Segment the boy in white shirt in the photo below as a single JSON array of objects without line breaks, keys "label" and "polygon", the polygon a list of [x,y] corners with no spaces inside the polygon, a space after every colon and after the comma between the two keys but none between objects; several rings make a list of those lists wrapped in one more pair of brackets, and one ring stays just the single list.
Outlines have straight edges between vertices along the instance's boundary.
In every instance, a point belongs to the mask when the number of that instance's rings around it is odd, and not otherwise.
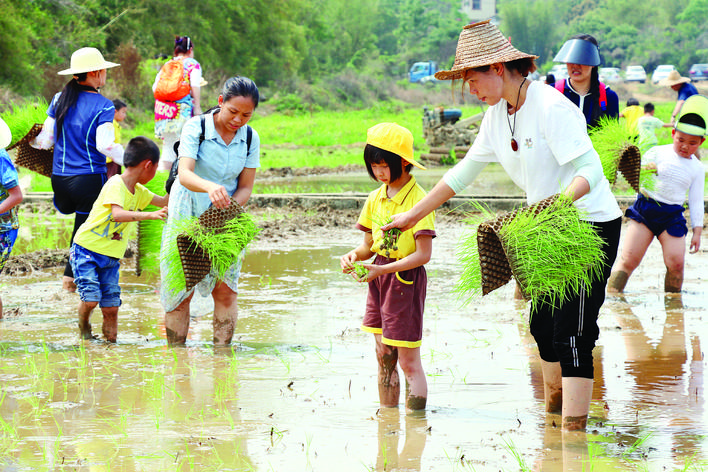
[{"label": "boy in white shirt", "polygon": [[705,138],[708,115],[708,98],[696,94],[685,101],[672,134],[674,143],[651,148],[646,157],[650,161],[646,166],[657,170],[657,186],[653,191],[643,190],[625,214],[630,219],[622,249],[608,281],[608,292],[622,292],[632,272],[637,268],[654,237],[660,242],[666,267],[665,292],[681,292],[684,271],[685,237],[688,232],[684,215],[684,205],[687,193],[692,231],[690,253],[696,253],[700,247],[700,239],[703,225],[705,168],[695,155]]}]

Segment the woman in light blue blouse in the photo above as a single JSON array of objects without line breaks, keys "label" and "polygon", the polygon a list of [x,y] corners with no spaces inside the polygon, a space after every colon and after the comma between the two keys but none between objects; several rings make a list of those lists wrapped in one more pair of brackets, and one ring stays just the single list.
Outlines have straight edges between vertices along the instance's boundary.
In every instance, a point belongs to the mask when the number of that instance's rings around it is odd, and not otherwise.
[{"label": "woman in light blue blouse", "polygon": [[[214,112],[192,118],[185,125],[182,131],[179,149],[179,172],[171,191],[167,222],[163,233],[161,253],[161,272],[164,277],[168,270],[166,261],[167,245],[173,243],[176,236],[174,226],[178,220],[193,216],[199,216],[212,205],[218,208],[226,208],[230,203],[232,195],[241,207],[246,204],[252,192],[256,170],[259,166],[260,142],[257,132],[251,129],[250,141],[247,123],[252,116],[259,102],[258,88],[252,80],[245,77],[233,77],[226,81]],[[230,344],[237,321],[237,285],[242,259],[238,258],[221,281],[212,273],[206,276],[196,287],[202,296],[212,295],[214,302],[214,342],[221,345]],[[190,304],[195,289],[175,292],[164,289],[164,282],[160,300],[165,310],[165,325],[169,344],[184,344],[189,330]],[[203,141],[201,143],[202,119],[204,119]]]}]

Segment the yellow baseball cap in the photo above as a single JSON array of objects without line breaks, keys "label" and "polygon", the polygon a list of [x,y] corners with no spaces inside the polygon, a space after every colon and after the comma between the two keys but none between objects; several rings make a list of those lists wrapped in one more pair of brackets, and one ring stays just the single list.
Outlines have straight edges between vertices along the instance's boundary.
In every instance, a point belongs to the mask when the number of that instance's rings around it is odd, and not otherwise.
[{"label": "yellow baseball cap", "polygon": [[394,123],[384,122],[376,125],[368,129],[366,143],[398,155],[411,164],[421,169],[426,170],[426,168],[413,159],[413,137],[411,132],[406,128]]}]

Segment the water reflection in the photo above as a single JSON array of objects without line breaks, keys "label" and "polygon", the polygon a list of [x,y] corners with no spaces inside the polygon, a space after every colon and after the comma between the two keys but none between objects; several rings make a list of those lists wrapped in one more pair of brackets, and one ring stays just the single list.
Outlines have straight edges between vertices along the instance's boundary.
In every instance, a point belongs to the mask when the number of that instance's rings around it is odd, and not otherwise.
[{"label": "water reflection", "polygon": [[[400,423],[401,411],[397,408],[382,408],[377,412],[378,438],[378,452],[376,460],[376,471],[404,470],[409,471],[421,471],[421,460],[428,433],[428,424],[425,411],[404,415],[405,430],[401,430]],[[399,443],[402,436],[405,440],[399,454]]]}]

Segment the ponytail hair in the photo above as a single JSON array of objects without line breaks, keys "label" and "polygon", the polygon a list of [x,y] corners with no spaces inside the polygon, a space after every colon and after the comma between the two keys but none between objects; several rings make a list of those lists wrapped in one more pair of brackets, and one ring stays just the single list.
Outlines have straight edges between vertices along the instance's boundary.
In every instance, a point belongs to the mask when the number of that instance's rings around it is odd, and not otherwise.
[{"label": "ponytail hair", "polygon": [[69,109],[75,105],[81,91],[87,88],[78,83],[81,81],[86,81],[88,72],[75,75],[65,86],[59,96],[55,105],[55,116],[57,135],[58,136],[62,131],[63,122],[67,114]]},{"label": "ponytail hair", "polygon": [[189,52],[189,50],[193,48],[193,42],[189,36],[176,36],[175,39],[174,56],[178,56],[180,54],[185,54]]}]

